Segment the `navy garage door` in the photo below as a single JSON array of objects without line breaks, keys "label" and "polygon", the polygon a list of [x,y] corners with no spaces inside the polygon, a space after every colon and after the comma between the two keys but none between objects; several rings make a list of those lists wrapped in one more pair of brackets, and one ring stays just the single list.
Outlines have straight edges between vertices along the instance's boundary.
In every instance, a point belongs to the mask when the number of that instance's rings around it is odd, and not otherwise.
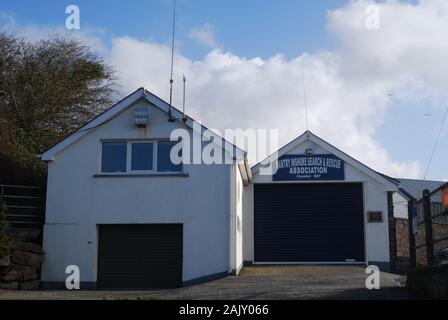
[{"label": "navy garage door", "polygon": [[98,288],[120,288],[131,289],[135,288],[150,289],[173,288],[180,287],[182,282],[183,238],[183,226],[179,224],[145,224],[140,225],[99,225],[98,271]]},{"label": "navy garage door", "polygon": [[254,184],[254,256],[255,262],[350,262],[364,262],[364,234],[363,211],[363,198],[362,183],[325,183],[315,184]]}]

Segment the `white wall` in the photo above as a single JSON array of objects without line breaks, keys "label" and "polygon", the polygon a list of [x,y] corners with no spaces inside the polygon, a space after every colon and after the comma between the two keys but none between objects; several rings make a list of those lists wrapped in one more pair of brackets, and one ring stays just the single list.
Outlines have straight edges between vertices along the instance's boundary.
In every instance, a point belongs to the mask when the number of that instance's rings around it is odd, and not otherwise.
[{"label": "white wall", "polygon": [[244,187],[243,182],[240,171],[240,167],[237,165],[233,165],[236,168],[235,173],[236,189],[235,204],[236,228],[236,269],[237,275],[242,268],[243,262],[243,232],[244,228],[243,215],[243,195]]},{"label": "white wall", "polygon": [[244,262],[248,262],[249,263],[253,262],[253,256],[254,252],[253,243],[253,222],[254,224],[253,217],[253,213],[254,209],[253,202],[253,189],[254,183],[252,183],[244,188],[243,199],[243,258]]},{"label": "white wall", "polygon": [[[365,244],[366,254],[366,261],[385,262],[389,262],[389,231],[387,215],[388,215],[387,206],[387,192],[385,187],[349,164],[345,163],[345,182],[359,182],[363,183],[364,197]],[[253,187],[245,193],[245,201],[247,208],[245,212],[246,215],[244,221],[245,225],[244,242],[244,261],[253,261]],[[303,143],[286,154],[304,154],[305,149],[312,148],[315,154],[329,154],[328,151],[308,140]],[[253,175],[253,183],[316,183],[316,181],[304,182],[274,182],[271,175],[260,175],[257,173]],[[383,211],[383,223],[367,223],[367,211]],[[318,183],[344,182],[344,181],[321,181]]]},{"label": "white wall", "polygon": [[401,218],[408,219],[408,200],[400,194],[398,192],[394,192],[393,196],[394,216],[396,218]]},{"label": "white wall", "polygon": [[183,127],[182,123],[168,123],[166,114],[151,105],[150,112],[151,118],[148,130],[132,128],[133,107],[119,116],[93,131],[57,155],[54,162],[49,163],[48,170],[47,208],[44,236],[44,247],[46,254],[46,260],[43,266],[42,281],[65,281],[65,269],[67,265],[74,264],[79,266],[81,271],[81,281],[95,282],[97,278],[97,224],[123,224],[182,223],[184,228],[183,281],[190,280],[205,276],[228,271],[229,265],[230,165],[184,165],[184,172],[188,173],[189,177],[133,177],[101,178],[93,177],[100,171],[100,157],[101,139],[151,139],[168,138],[173,129]]}]

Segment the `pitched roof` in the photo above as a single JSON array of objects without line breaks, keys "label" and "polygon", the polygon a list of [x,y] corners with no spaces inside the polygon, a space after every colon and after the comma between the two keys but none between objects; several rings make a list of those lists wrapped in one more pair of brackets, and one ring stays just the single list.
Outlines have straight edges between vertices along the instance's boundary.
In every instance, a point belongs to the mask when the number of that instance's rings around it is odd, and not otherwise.
[{"label": "pitched roof", "polygon": [[[170,106],[167,102],[152,93],[141,87],[115,104],[68,136],[46,150],[41,155],[42,161],[53,161],[55,155],[77,141],[84,136],[116,117],[139,101],[145,100],[162,111],[168,114]],[[215,132],[211,131],[214,138],[213,142],[221,142],[220,145],[238,160],[243,160],[239,165],[242,173],[247,180],[250,181],[251,176],[248,164],[246,151],[229,142]],[[183,121],[184,114],[179,110],[172,105],[172,118],[193,130],[197,130],[193,123],[201,123],[186,115],[186,121]],[[209,129],[201,124],[200,127],[201,134],[205,131]]]},{"label": "pitched roof", "polygon": [[278,150],[278,152],[271,155],[251,168],[252,174],[253,176],[259,171],[260,167],[273,161],[295,148],[299,145],[308,140],[318,145],[332,154],[333,154],[373,179],[385,186],[388,191],[395,191],[397,188],[397,183],[390,179],[389,179],[345,153],[319,137],[310,131],[307,131]]},{"label": "pitched roof", "polygon": [[[410,200],[417,200],[422,198],[422,194],[423,190],[427,189],[431,192],[435,190],[446,182],[441,181],[437,181],[421,180],[413,179],[395,178],[399,183],[398,187],[400,192]],[[440,191],[431,196],[431,201],[437,202],[441,202],[441,195]]]}]

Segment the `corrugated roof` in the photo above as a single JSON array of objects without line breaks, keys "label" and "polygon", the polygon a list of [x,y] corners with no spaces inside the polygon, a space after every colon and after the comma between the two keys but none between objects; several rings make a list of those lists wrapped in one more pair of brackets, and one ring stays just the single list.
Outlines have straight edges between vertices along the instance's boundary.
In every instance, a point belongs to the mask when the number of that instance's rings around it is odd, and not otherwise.
[{"label": "corrugated roof", "polygon": [[[431,192],[439,187],[446,182],[440,181],[433,181],[423,180],[409,179],[393,178],[399,182],[398,188],[403,191],[409,196],[410,196],[416,200],[422,198],[422,193],[424,189],[428,189]],[[436,202],[441,202],[441,195],[440,191],[431,196],[431,201]]]}]

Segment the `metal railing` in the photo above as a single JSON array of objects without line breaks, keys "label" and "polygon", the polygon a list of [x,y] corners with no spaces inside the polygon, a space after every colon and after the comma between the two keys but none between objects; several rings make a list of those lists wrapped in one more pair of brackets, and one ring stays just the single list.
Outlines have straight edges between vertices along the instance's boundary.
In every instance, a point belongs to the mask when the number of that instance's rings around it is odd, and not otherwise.
[{"label": "metal railing", "polygon": [[[417,250],[419,249],[426,248],[426,265],[434,265],[438,262],[436,258],[435,249],[435,245],[446,241],[446,246],[448,249],[448,210],[444,209],[441,202],[437,201],[434,201],[434,198],[438,198],[442,190],[448,186],[448,184],[444,184],[438,188],[431,191],[427,189],[423,190],[421,199],[414,201],[410,207],[409,216],[410,266],[411,270],[416,268],[417,264]],[[423,232],[425,237],[419,237],[423,240],[421,244],[417,244],[417,236],[422,235]],[[444,228],[438,228],[438,234],[434,235],[434,224]]]},{"label": "metal railing", "polygon": [[10,223],[10,227],[15,228],[36,228],[41,229],[45,221],[44,206],[45,201],[44,190],[43,188],[32,186],[8,185],[0,185],[0,200],[4,201],[7,210],[6,219]]}]

